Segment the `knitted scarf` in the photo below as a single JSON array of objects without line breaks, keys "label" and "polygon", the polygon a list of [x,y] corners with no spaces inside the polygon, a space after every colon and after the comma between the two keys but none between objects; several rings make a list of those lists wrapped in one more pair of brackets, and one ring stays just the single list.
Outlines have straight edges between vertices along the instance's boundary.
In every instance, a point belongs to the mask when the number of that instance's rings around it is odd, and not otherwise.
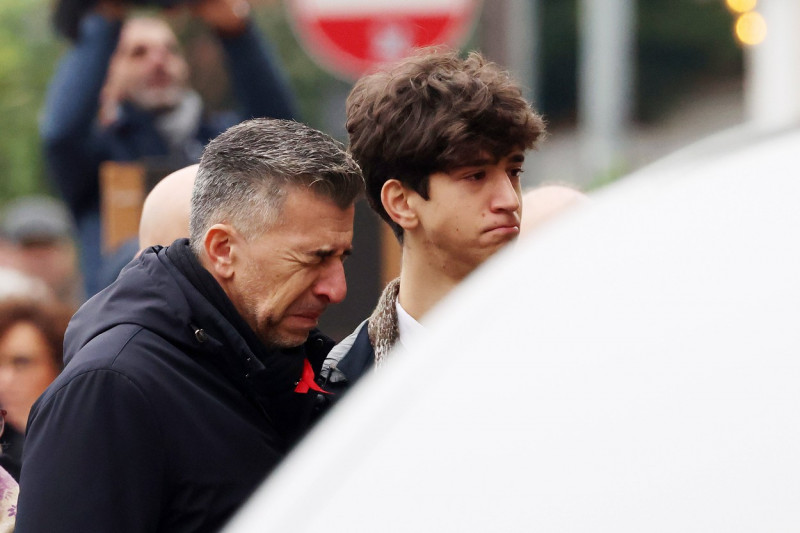
[{"label": "knitted scarf", "polygon": [[398,320],[396,306],[401,278],[396,278],[386,286],[375,309],[368,320],[368,336],[375,354],[375,364],[376,368],[380,367],[388,353],[397,341],[399,335],[398,328]]}]

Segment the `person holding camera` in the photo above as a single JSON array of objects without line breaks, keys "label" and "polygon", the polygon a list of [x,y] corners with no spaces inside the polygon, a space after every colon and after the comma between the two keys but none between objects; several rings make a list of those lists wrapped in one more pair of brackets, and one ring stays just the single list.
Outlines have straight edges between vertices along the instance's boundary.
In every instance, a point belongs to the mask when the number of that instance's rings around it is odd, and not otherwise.
[{"label": "person holding camera", "polygon": [[[208,113],[198,93],[189,86],[189,66],[172,29],[163,19],[151,16],[128,17],[133,5],[119,0],[100,0],[84,13],[78,21],[75,45],[61,61],[48,89],[41,132],[49,172],[57,189],[70,208],[77,223],[81,250],[81,260],[88,297],[102,288],[98,283],[102,262],[100,250],[99,169],[103,161],[154,161],[177,168],[197,162],[205,143],[240,120],[256,117],[292,119],[296,117],[293,95],[272,51],[249,17],[249,6],[245,0],[199,0],[186,3],[187,8],[219,36],[238,106],[238,112]],[[147,0],[157,6],[167,5],[166,0]]]}]

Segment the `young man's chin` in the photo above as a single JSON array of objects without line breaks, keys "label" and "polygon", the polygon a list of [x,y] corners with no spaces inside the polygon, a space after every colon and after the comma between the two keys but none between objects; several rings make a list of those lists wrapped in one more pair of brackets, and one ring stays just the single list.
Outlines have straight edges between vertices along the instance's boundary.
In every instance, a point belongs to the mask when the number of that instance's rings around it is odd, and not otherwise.
[{"label": "young man's chin", "polygon": [[478,264],[481,264],[507,246],[511,245],[517,241],[517,235],[510,236],[506,235],[502,236],[492,235],[485,235],[486,239],[482,242],[484,243],[480,250],[480,254],[481,258]]},{"label": "young man's chin", "polygon": [[503,227],[484,232],[482,241],[486,244],[486,249],[492,249],[493,253],[508,244],[516,241],[519,235],[519,227]]}]

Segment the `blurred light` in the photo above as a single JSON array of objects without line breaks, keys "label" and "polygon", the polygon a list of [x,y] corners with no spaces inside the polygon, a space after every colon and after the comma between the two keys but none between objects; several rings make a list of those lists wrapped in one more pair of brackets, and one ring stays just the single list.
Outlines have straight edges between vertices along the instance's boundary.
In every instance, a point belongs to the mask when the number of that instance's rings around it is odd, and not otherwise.
[{"label": "blurred light", "polygon": [[742,44],[751,46],[759,44],[766,38],[767,32],[767,27],[766,22],[762,15],[756,12],[748,12],[739,16],[735,25],[735,33],[737,38]]},{"label": "blurred light", "polygon": [[745,13],[753,10],[756,6],[758,0],[726,0],[726,4],[728,9],[736,13]]}]

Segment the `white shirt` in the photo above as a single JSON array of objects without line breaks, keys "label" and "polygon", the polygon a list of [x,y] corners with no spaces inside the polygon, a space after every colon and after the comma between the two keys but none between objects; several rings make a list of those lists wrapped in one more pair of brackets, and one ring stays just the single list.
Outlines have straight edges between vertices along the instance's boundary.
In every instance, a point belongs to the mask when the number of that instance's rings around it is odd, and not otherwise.
[{"label": "white shirt", "polygon": [[405,343],[403,342],[423,332],[425,328],[417,321],[400,305],[399,300],[396,300],[396,309],[398,321],[398,335],[397,344],[403,345],[403,349],[405,349]]}]

